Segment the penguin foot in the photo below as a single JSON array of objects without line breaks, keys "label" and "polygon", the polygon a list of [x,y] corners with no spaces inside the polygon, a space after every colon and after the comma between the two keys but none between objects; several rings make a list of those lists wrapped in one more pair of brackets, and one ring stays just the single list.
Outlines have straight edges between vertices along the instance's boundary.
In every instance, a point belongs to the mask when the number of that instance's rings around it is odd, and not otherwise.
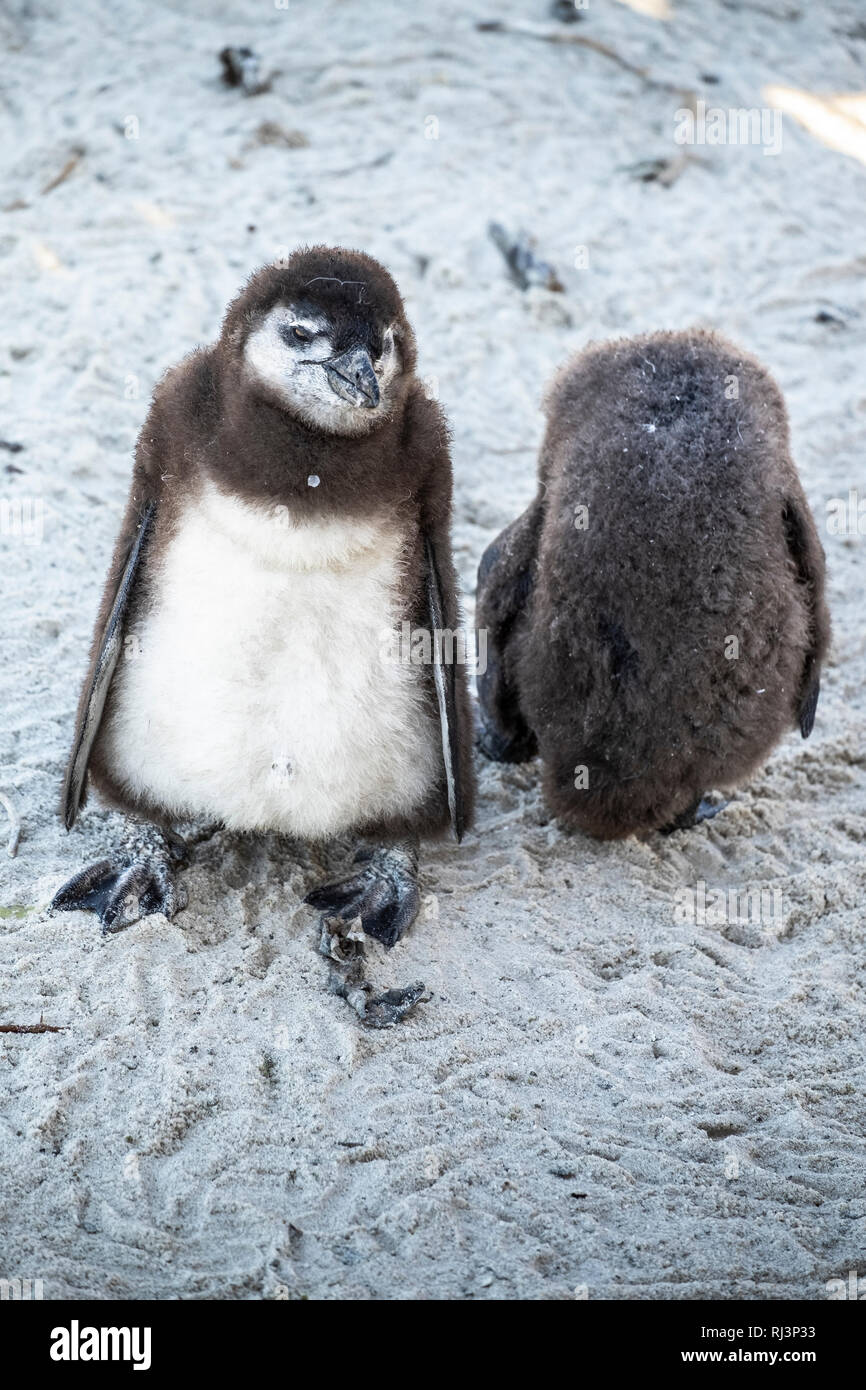
[{"label": "penguin foot", "polygon": [[305,897],[304,902],[322,914],[323,923],[330,921],[347,924],[359,919],[364,932],[389,949],[395,945],[416,918],[420,905],[420,894],[416,878],[418,858],[417,846],[409,843],[384,849],[358,851],[354,862],[363,866],[346,878],[313,890]]},{"label": "penguin foot", "polygon": [[357,1014],[364,1026],[375,1029],[393,1028],[415,1007],[424,993],[425,987],[421,981],[401,989],[391,989],[377,995],[373,994],[373,986],[365,977],[365,953],[363,939],[352,934],[348,923],[335,923],[337,930],[333,930],[326,919],[322,919],[319,952],[329,960],[330,968],[328,987],[330,992],[344,999]]},{"label": "penguin foot", "polygon": [[670,834],[678,830],[690,828],[706,820],[712,819],[730,803],[726,800],[716,803],[710,802],[707,798],[703,797],[698,799],[675,819],[672,823],[662,828],[661,834]]},{"label": "penguin foot", "polygon": [[169,918],[186,906],[188,899],[184,889],[176,887],[166,862],[159,857],[116,864],[111,859],[105,859],[80,871],[59,889],[49,905],[49,911],[91,910],[98,915],[104,934],[114,933],[151,914],[162,913]]}]

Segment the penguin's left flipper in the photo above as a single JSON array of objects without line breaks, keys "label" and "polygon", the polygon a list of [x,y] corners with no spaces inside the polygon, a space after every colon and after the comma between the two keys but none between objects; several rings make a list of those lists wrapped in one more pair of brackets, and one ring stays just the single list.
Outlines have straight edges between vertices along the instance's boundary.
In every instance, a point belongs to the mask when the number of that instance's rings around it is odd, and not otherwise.
[{"label": "penguin's left flipper", "polygon": [[108,693],[123,644],[125,622],[133,594],[142,556],[156,516],[156,502],[151,500],[141,510],[131,498],[103,599],[103,611],[107,611],[100,639],[93,656],[90,671],[79,706],[73,745],[64,783],[61,809],[66,829],[71,829],[84,799],[87,773],[90,756],[100,725]]},{"label": "penguin's left flipper", "polygon": [[99,918],[103,934],[115,933],[146,916],[161,912],[169,919],[186,905],[185,891],[176,887],[167,863],[159,857],[117,863],[109,859],[102,860],[80,871],[59,889],[49,904],[49,911],[94,911]]},{"label": "penguin's left flipper", "polygon": [[445,790],[451,827],[459,844],[472,819],[474,798],[473,720],[464,670],[460,670],[463,628],[458,582],[451,545],[452,490],[453,482],[447,423],[438,404],[416,383],[407,403],[402,444],[412,472],[422,480],[417,493],[419,528],[418,567],[423,576],[411,614],[412,625],[428,629],[432,647],[431,694],[435,694],[440,722]]},{"label": "penguin's left flipper", "polygon": [[305,903],[321,913],[324,922],[331,921],[346,923],[359,919],[364,932],[390,950],[415,920],[420,906],[420,893],[417,881],[418,852],[415,843],[407,843],[387,848],[359,851],[354,860],[361,867],[344,879],[313,890],[304,898]]},{"label": "penguin's left flipper", "polygon": [[535,503],[524,514],[506,528],[485,550],[478,569],[476,619],[480,631],[486,634],[486,664],[477,676],[480,722],[477,745],[482,755],[492,761],[515,763],[526,762],[537,753],[537,741],[520,708],[519,694],[512,670],[512,641],[519,621],[532,603],[539,533],[543,517],[541,508]]}]

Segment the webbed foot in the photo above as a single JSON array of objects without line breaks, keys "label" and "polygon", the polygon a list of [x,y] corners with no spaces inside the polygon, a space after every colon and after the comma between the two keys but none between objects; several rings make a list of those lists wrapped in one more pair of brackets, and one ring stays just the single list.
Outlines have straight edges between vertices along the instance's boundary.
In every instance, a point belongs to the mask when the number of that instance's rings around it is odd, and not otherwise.
[{"label": "webbed foot", "polygon": [[188,901],[185,889],[176,887],[167,863],[161,857],[118,863],[106,858],[80,871],[59,889],[49,905],[49,911],[89,910],[98,914],[103,934],[114,933],[151,914],[162,913],[169,918],[186,906]]},{"label": "webbed foot", "polygon": [[417,881],[418,850],[414,844],[409,842],[388,848],[358,851],[354,862],[362,867],[344,879],[312,890],[303,901],[322,914],[323,922],[331,920],[347,923],[359,919],[364,932],[389,949],[395,945],[416,918],[420,905],[420,894]]}]

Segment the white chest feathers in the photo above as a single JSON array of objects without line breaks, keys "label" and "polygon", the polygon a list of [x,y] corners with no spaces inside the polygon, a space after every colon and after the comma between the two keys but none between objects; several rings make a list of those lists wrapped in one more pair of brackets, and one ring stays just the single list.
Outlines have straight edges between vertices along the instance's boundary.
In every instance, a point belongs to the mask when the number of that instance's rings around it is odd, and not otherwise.
[{"label": "white chest feathers", "polygon": [[114,678],[111,716],[104,730],[109,763],[130,791],[142,793],[177,818],[211,816],[236,829],[275,830],[305,838],[327,837],[381,817],[412,815],[440,774],[441,754],[438,726],[431,720],[421,687],[422,668],[396,661],[387,638],[409,615],[400,610],[400,581],[404,539],[391,524],[329,522],[295,525],[284,509],[264,510],[210,489],[189,506],[165,552],[149,609],[136,620]]}]

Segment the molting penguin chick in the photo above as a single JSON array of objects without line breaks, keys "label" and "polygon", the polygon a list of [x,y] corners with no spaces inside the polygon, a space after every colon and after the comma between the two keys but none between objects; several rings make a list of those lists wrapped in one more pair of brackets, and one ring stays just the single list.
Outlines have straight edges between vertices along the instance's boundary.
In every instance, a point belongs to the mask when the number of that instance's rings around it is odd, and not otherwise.
[{"label": "molting penguin chick", "polygon": [[[167,829],[176,821],[208,819],[240,831],[279,832],[316,841],[354,833],[374,840],[349,879],[313,893],[309,900],[330,918],[361,919],[365,931],[392,946],[418,912],[417,837],[454,828],[459,839],[472,807],[471,729],[464,673],[452,663],[421,664],[393,639],[407,629],[457,629],[460,619],[450,544],[451,468],[445,419],[415,378],[415,345],[397,287],[382,265],[358,252],[313,247],[255,275],[228,309],[218,344],[192,354],[160,382],[138,443],[131,492],[100,609],[62,802],[67,828],[74,823],[89,777],[107,802]],[[77,875],[54,899],[55,908],[91,907],[111,929],[137,909],[175,911],[177,902],[165,863],[102,863]]]},{"label": "molting penguin chick", "polygon": [[603,839],[692,824],[717,810],[702,799],[712,787],[731,788],[749,777],[793,724],[807,737],[815,717],[821,665],[829,640],[822,547],[791,456],[786,410],[780,391],[761,364],[713,333],[694,331],[656,334],[590,347],[565,365],[549,388],[537,499],[487,550],[479,570],[477,623],[488,630],[488,664],[478,684],[484,719],[481,750],[499,760],[519,761],[540,752],[548,803],[564,822]]}]

